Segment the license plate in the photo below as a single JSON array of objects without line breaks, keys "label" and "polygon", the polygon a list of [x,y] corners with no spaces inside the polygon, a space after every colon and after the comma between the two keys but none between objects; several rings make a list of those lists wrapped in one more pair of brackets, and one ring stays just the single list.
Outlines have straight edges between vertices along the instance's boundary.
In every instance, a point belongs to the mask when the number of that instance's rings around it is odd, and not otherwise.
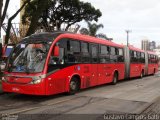
[{"label": "license plate", "polygon": [[18,92],[20,89],[16,87],[14,87],[13,86],[12,91]]}]

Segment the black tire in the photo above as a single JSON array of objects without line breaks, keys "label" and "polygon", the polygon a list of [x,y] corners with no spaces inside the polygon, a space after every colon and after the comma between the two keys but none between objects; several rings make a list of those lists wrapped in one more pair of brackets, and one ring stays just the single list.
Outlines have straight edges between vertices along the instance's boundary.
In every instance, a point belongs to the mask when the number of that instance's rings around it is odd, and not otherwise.
[{"label": "black tire", "polygon": [[111,84],[114,85],[116,85],[118,80],[118,74],[116,73],[114,73],[113,79]]},{"label": "black tire", "polygon": [[72,95],[76,93],[79,89],[79,83],[77,78],[75,77],[73,77],[70,82],[69,87],[70,89],[69,94]]}]

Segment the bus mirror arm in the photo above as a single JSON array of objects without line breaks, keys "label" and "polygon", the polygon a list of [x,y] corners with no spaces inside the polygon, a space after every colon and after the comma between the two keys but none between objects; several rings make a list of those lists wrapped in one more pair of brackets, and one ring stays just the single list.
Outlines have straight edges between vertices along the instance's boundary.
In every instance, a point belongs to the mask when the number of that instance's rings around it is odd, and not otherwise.
[{"label": "bus mirror arm", "polygon": [[55,57],[59,57],[59,46],[55,46],[53,53],[54,58]]}]

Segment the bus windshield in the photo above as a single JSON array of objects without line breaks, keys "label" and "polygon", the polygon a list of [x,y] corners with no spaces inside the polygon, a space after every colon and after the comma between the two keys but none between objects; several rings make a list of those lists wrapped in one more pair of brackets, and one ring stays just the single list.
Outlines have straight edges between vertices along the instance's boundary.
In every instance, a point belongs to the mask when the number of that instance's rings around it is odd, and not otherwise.
[{"label": "bus windshield", "polygon": [[12,53],[11,58],[10,56],[8,67],[9,71],[14,72],[20,72],[33,73],[42,72],[48,52],[49,48],[50,48],[50,44],[44,43],[40,42],[42,43],[36,43],[24,44],[20,44],[17,46],[16,47]]}]

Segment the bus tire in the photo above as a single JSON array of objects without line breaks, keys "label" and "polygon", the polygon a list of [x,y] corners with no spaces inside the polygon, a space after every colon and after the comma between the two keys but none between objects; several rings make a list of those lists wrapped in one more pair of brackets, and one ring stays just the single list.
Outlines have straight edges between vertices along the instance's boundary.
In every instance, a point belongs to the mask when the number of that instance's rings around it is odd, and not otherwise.
[{"label": "bus tire", "polygon": [[79,83],[77,78],[75,77],[73,77],[70,82],[69,87],[69,95],[74,95],[79,89]]},{"label": "bus tire", "polygon": [[118,76],[117,72],[115,72],[113,78],[111,85],[112,83],[112,85],[116,85],[118,80]]}]

